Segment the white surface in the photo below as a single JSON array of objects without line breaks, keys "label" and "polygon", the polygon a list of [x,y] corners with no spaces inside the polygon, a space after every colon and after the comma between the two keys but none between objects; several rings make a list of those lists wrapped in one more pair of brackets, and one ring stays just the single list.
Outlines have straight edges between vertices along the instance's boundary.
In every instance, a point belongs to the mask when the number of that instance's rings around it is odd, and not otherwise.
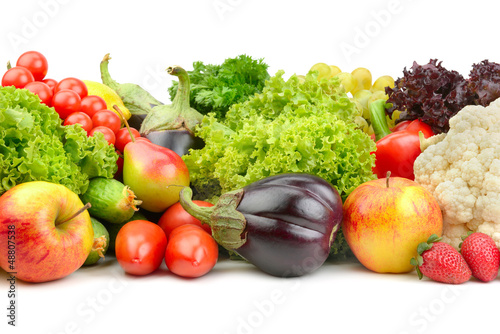
[{"label": "white surface", "polygon": [[[25,50],[38,50],[45,54],[49,62],[48,76],[57,80],[70,76],[99,81],[99,61],[106,53],[111,52],[110,72],[116,81],[139,83],[160,100],[168,102],[167,89],[172,81],[163,70],[174,63],[191,70],[193,60],[216,63],[243,53],[266,59],[272,74],[283,68],[287,76],[294,73],[303,74],[316,62],[327,62],[349,72],[360,66],[369,68],[375,77],[387,74],[397,78],[414,60],[423,64],[433,57],[443,61],[443,65],[467,76],[472,64],[487,59],[500,63],[500,45],[498,41],[498,5],[491,1],[453,2],[421,0],[407,1],[246,1],[240,0],[142,1],[76,1],[64,0],[3,1],[0,13],[0,64],[15,60]],[[0,332],[53,334],[68,333],[152,333],[156,332],[222,334],[247,333],[424,333],[464,333],[472,330],[497,329],[498,309],[496,305],[500,288],[500,278],[487,285],[472,281],[460,286],[452,286],[417,280],[415,273],[404,275],[384,275],[371,273],[358,264],[327,264],[311,275],[296,279],[280,279],[268,276],[246,264],[221,261],[209,275],[195,280],[180,279],[163,270],[153,275],[139,278],[124,275],[114,259],[109,256],[105,264],[80,270],[62,280],[44,284],[28,284],[17,282],[18,327],[14,329],[6,325],[7,285],[3,275],[0,285]],[[356,52],[349,57],[340,46],[356,48]],[[363,39],[359,31],[368,31],[371,36]]]}]

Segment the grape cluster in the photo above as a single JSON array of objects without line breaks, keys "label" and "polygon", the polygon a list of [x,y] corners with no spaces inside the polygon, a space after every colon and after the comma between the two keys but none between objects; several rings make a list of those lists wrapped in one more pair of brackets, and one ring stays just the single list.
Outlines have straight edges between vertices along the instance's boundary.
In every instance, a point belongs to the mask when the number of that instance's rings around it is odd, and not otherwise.
[{"label": "grape cluster", "polygon": [[[318,72],[318,80],[325,78],[339,77],[342,84],[346,92],[357,107],[359,112],[355,119],[355,121],[364,132],[369,134],[373,134],[373,129],[371,125],[368,106],[372,102],[379,99],[389,99],[385,92],[385,87],[394,88],[394,79],[388,75],[381,76],[372,83],[372,74],[367,68],[359,67],[350,72],[344,72],[338,67],[334,65],[329,65],[325,63],[316,63],[309,70]],[[388,124],[390,128],[394,127],[396,119],[400,116],[397,110],[391,119],[388,115],[387,118]]]}]

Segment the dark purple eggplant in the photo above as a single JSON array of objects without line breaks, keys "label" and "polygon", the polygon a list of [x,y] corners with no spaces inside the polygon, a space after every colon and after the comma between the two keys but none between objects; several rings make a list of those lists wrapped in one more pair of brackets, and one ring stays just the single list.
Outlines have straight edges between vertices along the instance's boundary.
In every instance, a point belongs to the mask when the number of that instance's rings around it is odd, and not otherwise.
[{"label": "dark purple eggplant", "polygon": [[236,253],[268,274],[281,277],[291,277],[300,276],[313,271],[320,267],[328,257],[330,249],[342,220],[342,200],[337,190],[327,181],[319,177],[307,174],[291,173],[268,177],[250,184],[243,188],[222,195],[213,207],[199,207],[191,201],[192,192],[190,188],[182,188],[180,195],[180,202],[184,209],[199,220],[210,225],[214,239],[223,247]]},{"label": "dark purple eggplant", "polygon": [[[167,69],[168,73],[179,78],[178,90],[172,104],[156,106],[149,112],[143,121],[139,132],[145,137],[157,144],[173,150],[174,145],[178,148],[175,150],[180,156],[188,154],[190,148],[195,148],[195,144],[201,139],[196,140],[195,133],[195,126],[199,124],[203,118],[202,114],[190,107],[189,97],[190,95],[190,86],[188,73],[184,69],[179,66],[174,66]],[[191,140],[185,140],[185,132],[191,137]],[[182,141],[182,143],[177,143],[177,141]],[[159,143],[166,143],[164,145]]]}]

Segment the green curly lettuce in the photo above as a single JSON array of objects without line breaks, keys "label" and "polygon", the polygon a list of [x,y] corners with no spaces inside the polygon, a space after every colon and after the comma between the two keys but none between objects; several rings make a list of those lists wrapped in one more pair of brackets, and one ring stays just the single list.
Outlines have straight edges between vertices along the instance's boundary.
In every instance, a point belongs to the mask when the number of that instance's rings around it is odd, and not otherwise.
[{"label": "green curly lettuce", "polygon": [[108,145],[102,134],[88,137],[86,132],[78,125],[62,126],[60,118],[54,109],[42,104],[37,96],[24,89],[18,89],[11,87],[0,87],[0,195],[17,184],[37,180],[41,180],[61,184],[78,194],[84,193],[87,189],[90,178],[100,176],[109,178],[113,177],[117,170],[116,162],[118,158],[112,145]]},{"label": "green curly lettuce", "polygon": [[[208,114],[196,129],[196,135],[205,140],[205,147],[198,150],[190,150],[190,154],[182,156],[190,171],[191,184],[198,194],[198,198],[213,201],[223,193],[237,189],[268,176],[289,172],[301,172],[316,175],[329,181],[339,192],[343,200],[359,185],[374,178],[372,171],[374,156],[369,153],[375,150],[375,143],[355,123],[356,107],[350,100],[337,78],[318,81],[316,73],[309,73],[304,82],[294,75],[285,81],[282,77],[284,71],[280,71],[268,81],[261,94],[256,94],[244,103],[232,105],[223,121],[218,120],[214,114]],[[332,247],[332,252],[344,255],[350,251],[344,238],[340,237]]]}]

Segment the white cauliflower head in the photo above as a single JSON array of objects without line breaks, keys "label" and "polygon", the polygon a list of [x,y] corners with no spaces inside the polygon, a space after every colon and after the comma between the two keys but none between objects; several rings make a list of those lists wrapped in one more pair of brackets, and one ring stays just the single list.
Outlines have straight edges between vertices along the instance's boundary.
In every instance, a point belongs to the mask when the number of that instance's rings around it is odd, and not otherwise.
[{"label": "white cauliflower head", "polygon": [[430,191],[436,198],[443,213],[443,240],[458,249],[462,236],[466,235],[468,231],[481,232],[488,234],[495,240],[497,247],[500,247],[500,99],[497,99],[487,107],[477,106],[467,106],[450,119],[450,131],[444,136],[437,136],[429,138],[430,145],[422,145],[424,151],[416,160],[414,165],[415,181]]}]

